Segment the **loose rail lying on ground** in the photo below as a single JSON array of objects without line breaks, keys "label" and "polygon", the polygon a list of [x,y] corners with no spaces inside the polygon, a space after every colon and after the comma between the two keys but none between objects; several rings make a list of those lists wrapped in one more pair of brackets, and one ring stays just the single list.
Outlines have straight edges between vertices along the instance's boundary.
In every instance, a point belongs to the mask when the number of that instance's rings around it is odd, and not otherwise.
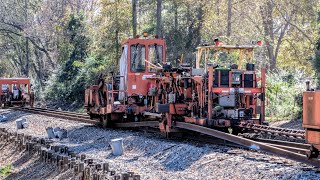
[{"label": "loose rail lying on ground", "polygon": [[189,130],[194,131],[205,134],[223,139],[237,144],[252,148],[253,149],[264,151],[273,154],[293,160],[301,162],[318,167],[320,167],[320,160],[314,159],[308,159],[306,156],[290,151],[279,148],[263,143],[251,140],[237,136],[221,132],[216,130],[187,123],[181,122],[176,122],[176,127]]},{"label": "loose rail lying on ground", "polygon": [[[264,151],[273,154],[286,158],[297,161],[317,167],[320,167],[320,159],[308,159],[306,155],[309,151],[310,146],[306,144],[295,143],[280,141],[260,139],[252,140],[222,132],[216,130],[193,124],[182,122],[175,122],[174,126],[177,128],[205,134],[213,137],[222,139],[239,145],[253,149]],[[50,110],[46,109],[32,108],[12,108],[15,110],[22,110],[28,112],[35,113],[61,118],[87,123],[93,124],[97,124],[99,122],[92,120],[90,120],[89,117],[83,114],[70,112]],[[128,127],[159,127],[159,121],[144,121],[142,122],[116,123],[113,126],[121,128]],[[275,131],[275,129],[279,130],[276,134],[280,134],[284,131],[284,135],[293,135],[294,133],[299,134],[294,137],[302,137],[302,131],[286,131],[282,128],[266,128],[259,126],[253,126],[253,130],[257,128],[271,130]],[[250,128],[249,126],[245,128]]]}]

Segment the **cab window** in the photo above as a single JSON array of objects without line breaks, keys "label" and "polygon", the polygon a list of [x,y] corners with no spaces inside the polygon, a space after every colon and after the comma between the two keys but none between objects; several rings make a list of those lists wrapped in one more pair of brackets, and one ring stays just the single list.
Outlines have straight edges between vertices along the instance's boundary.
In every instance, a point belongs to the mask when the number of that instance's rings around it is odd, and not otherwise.
[{"label": "cab window", "polygon": [[[162,51],[163,47],[160,45],[154,44],[156,45],[150,45],[149,48],[149,54],[148,56],[149,60],[148,60],[150,63],[148,65],[148,71],[151,72],[156,72],[157,68],[154,66],[159,66],[156,64],[160,63],[161,65],[162,61]],[[152,64],[150,64],[151,62]]]},{"label": "cab window", "polygon": [[131,54],[130,55],[130,66],[131,72],[144,72],[145,70],[145,46],[140,44],[135,44],[137,45],[131,45],[130,50]]}]

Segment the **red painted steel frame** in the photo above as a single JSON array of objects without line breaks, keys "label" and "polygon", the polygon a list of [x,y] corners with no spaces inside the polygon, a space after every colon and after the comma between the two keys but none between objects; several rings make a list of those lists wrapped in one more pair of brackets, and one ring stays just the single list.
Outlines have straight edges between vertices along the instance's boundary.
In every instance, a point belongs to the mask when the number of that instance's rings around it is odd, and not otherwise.
[{"label": "red painted steel frame", "polygon": [[[30,87],[31,89],[30,83],[30,79],[28,78],[0,78],[0,88],[2,88],[2,85],[7,85],[5,84],[9,85],[9,89],[11,93],[12,89],[12,85],[17,85],[17,87],[20,87],[20,85],[27,85],[28,87],[28,92],[27,92],[29,95],[30,91]],[[2,95],[2,90],[0,90],[0,95]]]},{"label": "red painted steel frame", "polygon": [[[145,62],[145,72],[131,72],[130,60],[131,58],[131,48],[130,50],[131,45],[139,44],[144,45],[145,45],[145,57],[149,62],[149,45],[153,45],[155,44],[163,46],[162,51],[162,59],[164,64],[166,61],[166,45],[165,40],[161,39],[128,39],[124,44],[128,45],[128,60],[127,58],[128,64],[128,76],[127,80],[128,88],[128,96],[137,95],[141,94],[142,95],[146,95],[148,91],[147,87],[148,81],[143,79],[144,74],[145,75],[151,75],[155,73],[153,72],[149,72],[148,69],[148,62]],[[133,87],[134,85],[136,88],[135,90]]]},{"label": "red painted steel frame", "polygon": [[320,102],[320,92],[318,91],[308,91],[303,93],[303,126],[306,130],[306,141],[311,144],[320,151],[320,114],[318,108],[319,110]]},{"label": "red painted steel frame", "polygon": [[[252,84],[254,84],[254,88],[243,88],[245,87],[240,88],[244,93],[245,94],[253,94],[262,93],[261,104],[260,120],[261,120],[260,124],[265,121],[265,97],[266,77],[266,70],[267,69],[263,68],[261,70],[261,77],[260,79],[256,79],[256,81],[261,81],[261,87],[255,87],[255,83]],[[220,85],[220,78],[218,78],[218,87],[212,88],[213,76],[213,68],[214,67],[210,66],[208,68],[209,73],[208,82],[208,92],[212,92],[208,94],[208,119],[212,119],[212,108],[213,101],[212,103],[211,93],[224,93],[229,94],[235,88],[230,87],[231,83],[230,81],[229,83],[229,87],[219,87]],[[218,73],[218,77],[220,77],[220,70]],[[229,77],[229,82],[231,79],[231,77]]]}]

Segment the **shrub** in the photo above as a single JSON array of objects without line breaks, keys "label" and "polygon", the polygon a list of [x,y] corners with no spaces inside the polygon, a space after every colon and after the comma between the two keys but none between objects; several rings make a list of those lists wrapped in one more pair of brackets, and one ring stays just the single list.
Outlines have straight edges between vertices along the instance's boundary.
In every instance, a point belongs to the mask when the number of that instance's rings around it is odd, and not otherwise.
[{"label": "shrub", "polygon": [[301,118],[302,112],[302,102],[303,92],[305,89],[305,81],[307,81],[304,72],[298,71],[293,71],[291,72],[282,70],[278,70],[278,72],[274,73],[268,73],[267,77],[266,100],[267,98],[266,109],[266,116],[273,118],[275,117],[280,118]]},{"label": "shrub", "polygon": [[10,175],[12,169],[12,165],[6,165],[8,166],[0,167],[0,177],[8,177],[6,176]]}]

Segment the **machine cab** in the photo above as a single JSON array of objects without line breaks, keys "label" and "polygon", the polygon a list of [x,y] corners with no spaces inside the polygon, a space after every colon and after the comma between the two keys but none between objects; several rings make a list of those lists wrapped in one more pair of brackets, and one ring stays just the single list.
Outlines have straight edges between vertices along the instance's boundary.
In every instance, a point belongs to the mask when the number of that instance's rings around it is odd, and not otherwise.
[{"label": "machine cab", "polygon": [[33,93],[31,96],[31,88],[30,79],[28,78],[0,78],[0,85],[1,89],[0,94],[0,104],[2,107],[2,104],[7,105],[23,105],[27,103],[29,103],[32,107],[33,103]]},{"label": "machine cab", "polygon": [[[138,37],[133,39],[129,39],[122,43],[122,55],[120,61],[120,90],[121,90],[127,93],[127,96],[133,96],[146,95],[148,91],[148,82],[146,78],[155,74],[159,68],[161,69],[162,64],[166,62],[166,44],[164,39],[152,38],[147,37],[141,38]],[[124,94],[119,97],[120,100],[124,98]]]}]

